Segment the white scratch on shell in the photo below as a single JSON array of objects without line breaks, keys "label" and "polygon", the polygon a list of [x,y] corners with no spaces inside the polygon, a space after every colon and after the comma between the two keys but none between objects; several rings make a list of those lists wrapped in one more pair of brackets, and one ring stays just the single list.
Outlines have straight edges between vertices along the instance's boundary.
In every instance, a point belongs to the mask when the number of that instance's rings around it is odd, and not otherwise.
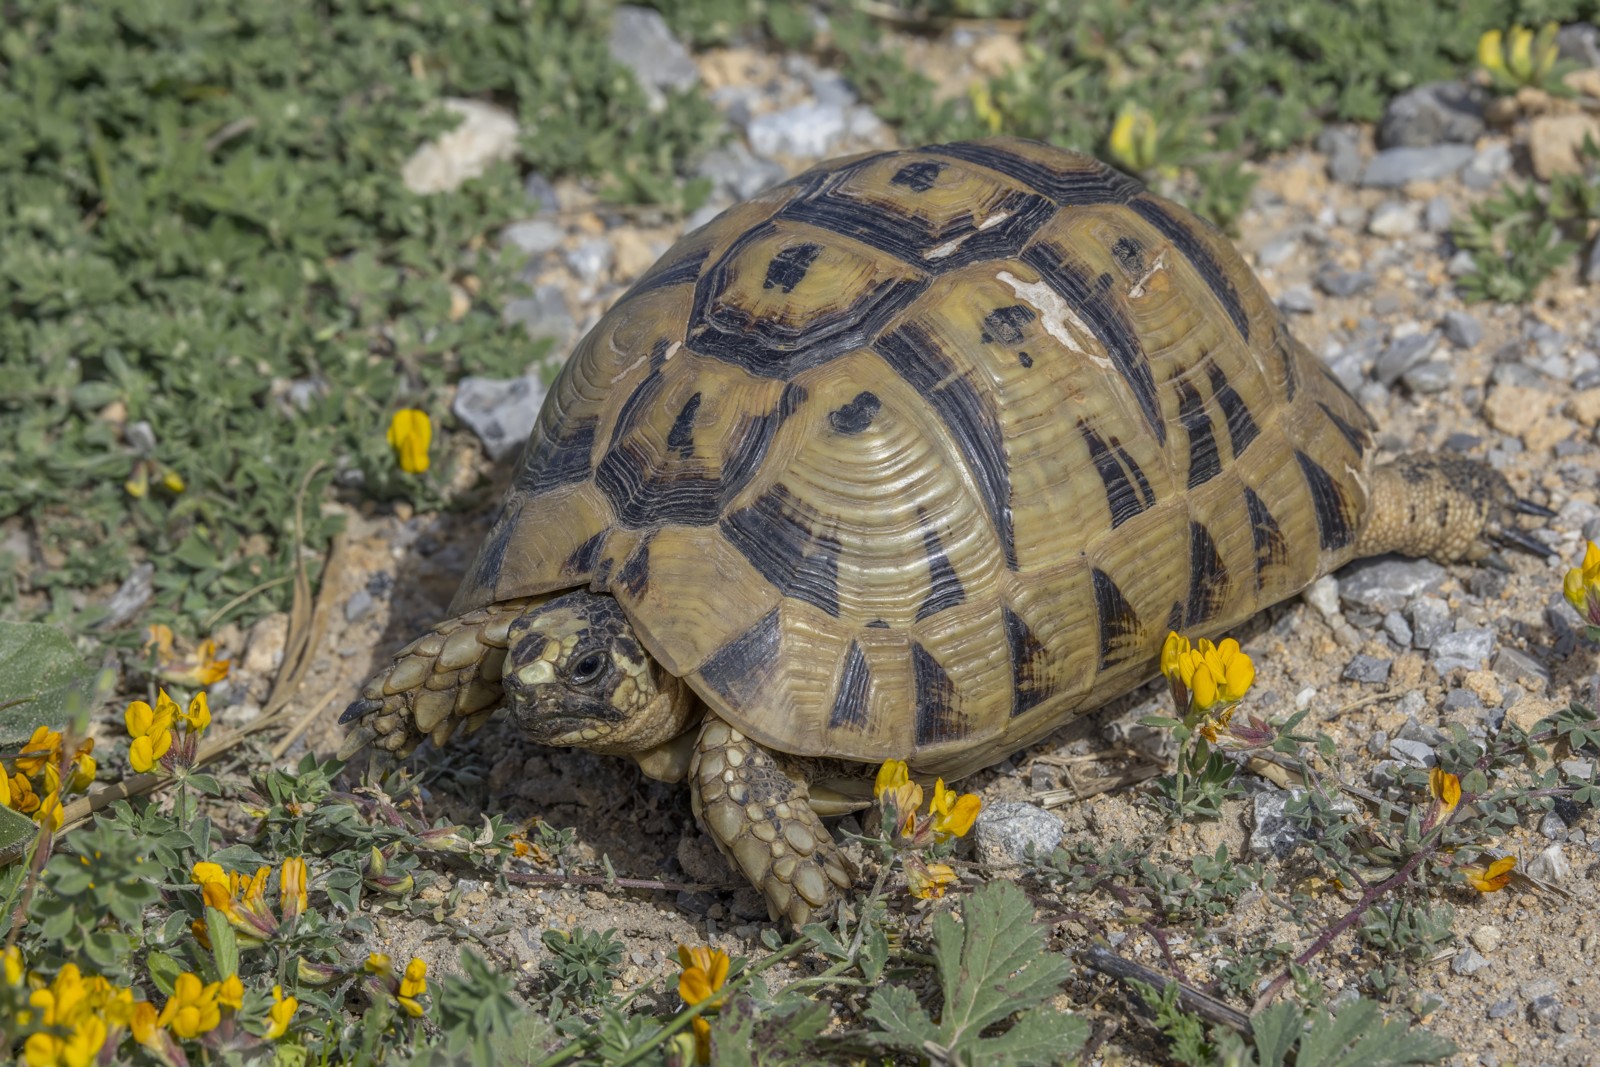
[{"label": "white scratch on shell", "polygon": [[1019,299],[1039,312],[1041,325],[1056,340],[1070,350],[1084,355],[1103,368],[1112,368],[1112,362],[1108,357],[1098,354],[1085,344],[1083,339],[1098,340],[1092,330],[1059,293],[1043,281],[1025,282],[1007,271],[1000,271],[996,278],[1011,288]]}]

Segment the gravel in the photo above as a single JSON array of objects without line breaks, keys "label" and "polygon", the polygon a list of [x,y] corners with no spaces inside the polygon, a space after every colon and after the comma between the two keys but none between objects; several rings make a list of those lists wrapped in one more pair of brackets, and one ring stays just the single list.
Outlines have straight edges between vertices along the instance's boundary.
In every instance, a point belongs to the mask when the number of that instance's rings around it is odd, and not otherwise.
[{"label": "gravel", "polygon": [[1316,150],[1328,156],[1328,176],[1335,181],[1345,184],[1355,184],[1360,176],[1362,164],[1359,133],[1353,126],[1329,126],[1322,130],[1316,140]]},{"label": "gravel", "polygon": [[541,255],[560,247],[564,239],[564,230],[554,222],[546,219],[534,219],[511,223],[501,230],[499,239],[502,247],[511,246],[531,256]]},{"label": "gravel", "polygon": [[1453,365],[1444,361],[1435,360],[1422,363],[1407,370],[1401,377],[1401,383],[1414,394],[1436,394],[1451,388],[1455,383],[1455,369]]},{"label": "gravel", "polygon": [[660,12],[646,8],[624,5],[614,9],[608,47],[613,59],[630,70],[645,92],[649,104],[653,110],[665,106],[665,90],[686,90],[699,84],[699,72],[688,50],[671,31]]},{"label": "gravel", "polygon": [[1343,298],[1354,297],[1371,289],[1377,280],[1372,273],[1359,270],[1351,271],[1329,264],[1319,271],[1315,279],[1317,287],[1327,295]]},{"label": "gravel", "polygon": [[505,322],[522,325],[531,338],[553,338],[559,345],[567,340],[576,329],[576,323],[567,307],[565,297],[560,286],[552,282],[536,286],[531,296],[508,300],[501,314]]},{"label": "gravel", "polygon": [[1367,224],[1367,231],[1376,236],[1393,238],[1415,234],[1420,227],[1417,209],[1412,204],[1395,201],[1386,201],[1376,208]]},{"label": "gravel", "polygon": [[736,201],[748,199],[765,189],[782,181],[788,176],[785,168],[770,160],[757,157],[741,140],[733,140],[729,144],[705,154],[696,169],[696,175],[712,180],[715,190]]},{"label": "gravel", "polygon": [[1426,147],[1399,147],[1386,149],[1376,154],[1366,165],[1361,177],[1361,185],[1371,188],[1398,188],[1415,181],[1436,180],[1448,177],[1460,170],[1472,159],[1475,150],[1468,144],[1443,144]]},{"label": "gravel", "polygon": [[1382,659],[1368,655],[1361,654],[1354,657],[1347,665],[1342,676],[1344,680],[1375,684],[1387,683],[1393,661],[1386,658]]},{"label": "gravel", "polygon": [[1408,610],[1408,616],[1412,626],[1414,647],[1425,650],[1431,649],[1436,641],[1448,631],[1450,623],[1449,606],[1441,599],[1430,596],[1421,596],[1412,601]]},{"label": "gravel", "polygon": [[1495,636],[1493,628],[1483,627],[1467,629],[1440,635],[1432,643],[1431,650],[1434,666],[1441,676],[1458,667],[1478,671],[1494,650]]},{"label": "gravel", "polygon": [[864,106],[847,107],[824,103],[805,103],[752,118],[748,123],[747,132],[751,146],[759,156],[785,156],[810,159],[822,158],[848,138],[866,139],[875,136],[881,123],[873,112]]},{"label": "gravel", "polygon": [[1430,768],[1436,764],[1437,758],[1432,746],[1424,742],[1397,737],[1389,746],[1390,755],[1400,762],[1420,767]]},{"label": "gravel", "polygon": [[1442,335],[1440,331],[1431,330],[1398,337],[1378,356],[1375,367],[1376,378],[1384,385],[1391,386],[1413,367],[1427,360],[1434,352]]},{"label": "gravel", "polygon": [[1420,85],[1393,98],[1386,107],[1377,134],[1378,143],[1383,148],[1431,146],[1449,142],[1471,144],[1485,131],[1484,108],[1486,94],[1482,88],[1457,81],[1446,81]]},{"label": "gravel", "polygon": [[1459,310],[1452,310],[1445,313],[1441,321],[1440,326],[1443,336],[1455,347],[1467,350],[1474,348],[1481,342],[1484,336],[1484,328],[1477,318],[1468,312]]},{"label": "gravel", "polygon": [[1516,648],[1504,647],[1497,652],[1491,666],[1495,674],[1507,681],[1514,682],[1524,679],[1542,679],[1548,688],[1551,681],[1551,671],[1537,660]]}]

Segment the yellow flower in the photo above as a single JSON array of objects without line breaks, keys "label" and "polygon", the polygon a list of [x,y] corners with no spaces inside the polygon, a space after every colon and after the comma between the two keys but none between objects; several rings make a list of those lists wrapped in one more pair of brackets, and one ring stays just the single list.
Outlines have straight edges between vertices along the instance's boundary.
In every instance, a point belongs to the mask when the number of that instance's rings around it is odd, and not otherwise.
[{"label": "yellow flower", "polygon": [[24,775],[19,772],[11,777],[10,784],[10,790],[12,798],[10,806],[15,810],[23,814],[31,814],[37,810],[40,804],[40,800],[33,790],[32,782]]},{"label": "yellow flower", "polygon": [[874,798],[880,798],[887,791],[905,784],[909,781],[908,765],[905,761],[892,759],[884,762],[881,766],[877,774],[874,787]]},{"label": "yellow flower", "polygon": [[423,1008],[417,999],[426,993],[426,978],[427,966],[424,960],[413,957],[408,964],[399,985],[397,999],[402,1008],[414,1019],[423,1015]]},{"label": "yellow flower", "polygon": [[[679,985],[680,998],[688,1005],[692,1006],[709,1001],[709,1009],[719,1008],[722,1000],[713,996],[725,985],[730,961],[725,952],[705,946],[680,946],[677,951],[682,969]],[[702,1016],[691,1021],[695,1041],[697,1062],[705,1064],[710,1062],[710,1023]],[[889,762],[899,764],[902,778],[905,770],[905,763],[898,761]]]},{"label": "yellow flower", "polygon": [[158,1025],[169,1029],[173,1035],[181,1039],[191,1039],[215,1029],[221,1022],[219,999],[221,983],[204,984],[193,972],[178,975],[173,992],[158,1017]]},{"label": "yellow flower", "polygon": [[425,412],[415,409],[401,409],[394,414],[387,432],[387,439],[402,470],[411,474],[422,474],[430,468],[428,452],[432,433],[431,420]]},{"label": "yellow flower", "polygon": [[68,792],[85,792],[95,779],[97,774],[97,762],[91,754],[94,746],[94,738],[86,738],[79,747],[72,763],[72,772],[68,782]]},{"label": "yellow flower", "polygon": [[64,823],[64,810],[60,802],[58,791],[51,791],[40,801],[37,809],[33,814],[33,820],[42,827],[48,824],[51,830],[59,830]]},{"label": "yellow flower", "polygon": [[293,1016],[299,1005],[295,997],[284,997],[281,985],[274,985],[272,993],[274,1002],[269,1009],[270,1026],[265,1035],[269,1040],[278,1040],[286,1034]]},{"label": "yellow flower", "polygon": [[27,775],[37,774],[44,765],[55,762],[61,743],[61,734],[42,725],[35,729],[30,739],[22,748],[22,754],[14,762],[15,769]]},{"label": "yellow flower", "polygon": [[1138,172],[1148,171],[1156,162],[1159,130],[1153,114],[1136,104],[1126,103],[1120,110],[1109,135],[1108,147],[1114,160],[1126,168]]},{"label": "yellow flower", "polygon": [[381,978],[389,978],[393,972],[392,960],[387,954],[378,952],[371,952],[365,962],[364,968],[368,973],[373,974]]},{"label": "yellow flower", "polygon": [[1203,638],[1191,649],[1187,640],[1175,634],[1169,634],[1162,653],[1162,669],[1169,679],[1179,684],[1187,695],[1188,711],[1206,714],[1219,705],[1229,705],[1241,700],[1255,680],[1253,664],[1234,639],[1228,638],[1216,645]]},{"label": "yellow flower", "polygon": [[161,1030],[158,1020],[158,1012],[153,1003],[145,1001],[134,1003],[129,1025],[135,1040],[141,1045],[154,1048],[161,1046]]},{"label": "yellow flower", "polygon": [[186,712],[180,713],[179,717],[182,721],[186,730],[198,736],[210,725],[211,715],[209,710],[207,694],[202,690],[193,697]]},{"label": "yellow flower", "polygon": [[97,1016],[87,1016],[72,1025],[70,1033],[64,1037],[52,1034],[38,1033],[29,1036],[24,1047],[24,1061],[31,1067],[89,1067],[96,1062],[107,1037],[108,1029],[106,1022]]},{"label": "yellow flower", "polygon": [[1474,866],[1465,866],[1461,869],[1469,884],[1484,894],[1498,891],[1509,884],[1515,864],[1515,857],[1507,856],[1494,861],[1486,869]]},{"label": "yellow flower", "polygon": [[219,1004],[237,1012],[242,1006],[244,991],[242,983],[236,974],[232,974],[222,981],[219,988],[217,997]]},{"label": "yellow flower", "polygon": [[4,950],[3,957],[4,981],[11,986],[20,986],[26,976],[25,969],[25,962],[20,950],[14,946],[9,946]]},{"label": "yellow flower", "polygon": [[[31,1034],[24,1046],[22,1059],[32,1067],[87,1067],[96,1062],[107,1039],[110,1027],[123,1025],[132,1015],[133,1003],[130,990],[113,987],[106,979],[95,976],[84,978],[75,964],[66,964],[50,984],[34,989],[27,1000],[30,1009],[24,1022],[49,1028],[52,1032]],[[13,961],[7,954],[8,976]],[[22,961],[18,955],[15,966],[20,970]]]},{"label": "yellow flower", "polygon": [[1461,792],[1459,776],[1444,771],[1437,766],[1430,771],[1430,792],[1434,799],[1442,806],[1442,810],[1447,813],[1453,810],[1460,801]]},{"label": "yellow flower", "polygon": [[278,923],[266,903],[265,894],[270,868],[261,865],[253,875],[226,872],[216,863],[202,861],[194,864],[190,880],[201,887],[205,904],[223,913],[238,934],[239,944],[243,947],[255,947],[267,940],[277,931]]},{"label": "yellow flower", "polygon": [[134,771],[147,774],[170,749],[173,742],[172,729],[179,712],[178,706],[163,690],[159,690],[155,709],[143,701],[132,701],[125,710],[125,725],[133,741],[130,750],[130,763]]},{"label": "yellow flower", "polygon": [[1478,44],[1478,60],[1481,65],[1502,88],[1541,87],[1555,66],[1559,51],[1556,39],[1559,27],[1551,21],[1536,31],[1529,27],[1514,26],[1506,33],[1496,30],[1487,31],[1480,38]]},{"label": "yellow flower", "polygon": [[908,887],[912,895],[920,899],[937,899],[943,897],[947,887],[958,882],[957,873],[945,863],[926,863],[916,862],[906,864]]},{"label": "yellow flower", "polygon": [[289,921],[304,913],[308,906],[307,881],[307,867],[302,857],[290,857],[283,862],[280,872],[280,908],[283,919]]},{"label": "yellow flower", "polygon": [[980,798],[974,794],[963,794],[959,796],[952,790],[946,789],[942,779],[938,779],[930,803],[930,813],[932,817],[932,827],[936,835],[943,837],[960,837],[965,835],[973,826],[982,806]]},{"label": "yellow flower", "polygon": [[1587,545],[1584,559],[1579,567],[1572,568],[1566,572],[1563,587],[1564,596],[1590,626],[1600,626],[1600,547],[1591,541]]}]

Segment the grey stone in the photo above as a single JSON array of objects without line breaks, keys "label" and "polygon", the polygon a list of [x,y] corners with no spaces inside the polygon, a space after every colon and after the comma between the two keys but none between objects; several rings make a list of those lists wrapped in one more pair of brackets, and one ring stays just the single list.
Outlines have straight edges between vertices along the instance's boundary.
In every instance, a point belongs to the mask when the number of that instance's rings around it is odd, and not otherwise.
[{"label": "grey stone", "polygon": [[1386,386],[1392,386],[1406,371],[1428,359],[1437,347],[1441,334],[1437,329],[1396,338],[1379,356],[1375,365],[1376,378]]},{"label": "grey stone", "polygon": [[564,239],[564,230],[553,221],[548,219],[533,219],[511,223],[500,231],[499,239],[502,246],[510,245],[531,256],[545,253],[560,247]]},{"label": "grey stone", "polygon": [[1531,1000],[1544,996],[1555,996],[1558,992],[1560,987],[1555,979],[1550,977],[1540,977],[1527,982],[1520,991],[1524,999]]},{"label": "grey stone", "polygon": [[481,441],[491,459],[499,461],[520,448],[530,434],[545,395],[545,387],[539,379],[531,376],[506,380],[469,377],[459,381],[452,411]]},{"label": "grey stone", "polygon": [[1457,81],[1425,83],[1394,97],[1386,107],[1378,131],[1378,144],[1384,148],[1407,147],[1424,147],[1447,143],[1471,144],[1485,131],[1484,108],[1486,93],[1482,88]]},{"label": "grey stone", "polygon": [[1436,195],[1430,199],[1425,207],[1423,215],[1423,222],[1426,229],[1433,233],[1444,233],[1450,231],[1452,220],[1452,211],[1449,201],[1441,195]]},{"label": "grey stone", "polygon": [[1392,610],[1385,613],[1382,623],[1385,632],[1396,645],[1402,648],[1410,647],[1413,635],[1412,628],[1401,612],[1397,610]]},{"label": "grey stone", "polygon": [[1295,285],[1287,288],[1279,295],[1276,302],[1279,309],[1286,313],[1310,313],[1316,309],[1316,298],[1309,288],[1303,285]]},{"label": "grey stone", "polygon": [[351,595],[346,602],[344,609],[344,614],[347,622],[356,622],[368,615],[372,611],[375,602],[371,593],[365,588],[361,588]]},{"label": "grey stone", "polygon": [[1557,841],[1563,841],[1567,837],[1568,826],[1564,819],[1555,811],[1549,811],[1542,817],[1539,827],[1540,834],[1550,840]]},{"label": "grey stone", "polygon": [[1461,277],[1475,272],[1477,268],[1475,257],[1471,251],[1463,249],[1454,253],[1446,263],[1446,271],[1452,277]]},{"label": "grey stone", "polygon": [[1556,39],[1558,54],[1561,58],[1589,67],[1600,67],[1600,27],[1591,22],[1576,22],[1562,27],[1558,32]]},{"label": "grey stone", "polygon": [[1443,704],[1445,711],[1482,711],[1482,701],[1473,691],[1461,688],[1452,688],[1447,692]]},{"label": "grey stone", "polygon": [[1476,317],[1465,311],[1452,310],[1445,313],[1441,322],[1442,335],[1455,347],[1469,350],[1476,347],[1482,340],[1484,335],[1484,328]]},{"label": "grey stone", "polygon": [[1595,764],[1592,760],[1574,758],[1561,761],[1559,768],[1570,778],[1586,780],[1594,774]]},{"label": "grey stone", "polygon": [[1348,663],[1342,676],[1344,680],[1375,684],[1382,684],[1387,681],[1392,665],[1392,659],[1382,659],[1362,654],[1356,656]]},{"label": "grey stone", "polygon": [[1375,731],[1367,740],[1366,747],[1370,755],[1381,756],[1387,752],[1387,748],[1390,738],[1386,732],[1380,729]]},{"label": "grey stone", "polygon": [[1571,876],[1571,866],[1564,854],[1561,844],[1557,843],[1549,846],[1530,862],[1527,869],[1529,876],[1549,883],[1560,883],[1565,881]]},{"label": "grey stone", "polygon": [[1529,1004],[1529,1012],[1531,1019],[1542,1024],[1552,1025],[1563,1007],[1560,1001],[1555,995],[1542,995],[1531,1000]]},{"label": "grey stone", "polygon": [[875,135],[882,124],[869,109],[863,106],[846,107],[819,103],[805,103],[751,118],[747,128],[750,145],[758,155],[818,158],[826,155],[848,137],[865,138]]},{"label": "grey stone", "polygon": [[1408,614],[1413,630],[1413,644],[1416,648],[1426,650],[1431,648],[1437,639],[1449,630],[1450,618],[1448,605],[1440,598],[1429,596],[1417,597],[1409,606]]},{"label": "grey stone", "polygon": [[1496,654],[1491,666],[1494,673],[1503,679],[1514,682],[1526,678],[1535,678],[1542,679],[1548,688],[1551,678],[1550,670],[1528,654],[1514,648],[1503,647]]},{"label": "grey stone", "polygon": [[1455,369],[1453,365],[1441,360],[1431,360],[1410,368],[1401,376],[1401,381],[1411,392],[1419,394],[1434,394],[1446,391],[1452,387],[1455,381]]},{"label": "grey stone", "polygon": [[1406,763],[1397,760],[1385,759],[1375,763],[1368,775],[1369,780],[1376,789],[1383,790],[1400,784],[1402,773],[1406,767]]},{"label": "grey stone", "polygon": [[1398,610],[1414,597],[1438,588],[1448,574],[1444,568],[1430,560],[1381,557],[1352,563],[1341,571],[1339,581],[1339,598],[1349,607],[1379,615],[1391,610]]},{"label": "grey stone", "polygon": [[139,614],[153,597],[153,585],[154,565],[149,562],[141,562],[135,566],[106,603],[106,614],[93,625],[95,629],[116,629],[126,624]]},{"label": "grey stone", "polygon": [[[1290,801],[1304,797],[1304,790],[1292,789],[1285,791],[1274,790],[1257,793],[1254,798],[1254,825],[1249,843],[1252,854],[1285,857],[1306,839],[1299,826],[1284,814]],[[1355,810],[1353,804],[1342,796],[1332,801],[1334,811],[1351,812]]]},{"label": "grey stone", "polygon": [[561,206],[558,192],[549,179],[539,172],[535,171],[527,174],[523,182],[524,195],[536,205],[536,212],[541,215],[556,213]]},{"label": "grey stone", "polygon": [[1441,676],[1458,667],[1473,670],[1479,670],[1494,650],[1495,634],[1491,628],[1484,627],[1467,629],[1440,635],[1433,641],[1431,650],[1434,667]]},{"label": "grey stone", "polygon": [[786,179],[788,171],[778,163],[757,156],[741,141],[736,139],[724,146],[707,153],[696,167],[696,174],[711,180],[717,189],[734,200],[745,200]]},{"label": "grey stone", "polygon": [[1365,271],[1349,271],[1330,264],[1318,271],[1315,281],[1318,288],[1328,295],[1344,298],[1356,296],[1370,289],[1375,283],[1375,275]]},{"label": "grey stone", "polygon": [[1586,284],[1593,284],[1600,283],[1600,236],[1591,242],[1585,258],[1583,269],[1583,279]]},{"label": "grey stone", "polygon": [[1390,755],[1401,762],[1419,767],[1430,768],[1436,764],[1437,758],[1432,746],[1420,741],[1397,738],[1390,743]]},{"label": "grey stone", "polygon": [[1297,241],[1293,234],[1273,239],[1259,249],[1256,255],[1257,264],[1262,267],[1275,267],[1282,264],[1292,257],[1297,246]]},{"label": "grey stone", "polygon": [[1441,179],[1454,174],[1467,164],[1474,154],[1473,147],[1463,144],[1443,144],[1427,147],[1399,147],[1384,149],[1368,161],[1361,177],[1361,184],[1366,187],[1383,188],[1397,188],[1414,181]]},{"label": "grey stone", "polygon": [[1359,135],[1354,127],[1329,125],[1319,134],[1316,141],[1316,150],[1328,156],[1328,176],[1334,180],[1346,184],[1354,184],[1359,178],[1362,164]]},{"label": "grey stone", "polygon": [[1407,716],[1408,721],[1402,729],[1400,736],[1417,736],[1409,732],[1417,715],[1421,713],[1427,705],[1427,701],[1423,693],[1416,689],[1410,689],[1403,694],[1396,710],[1401,714]]},{"label": "grey stone", "polygon": [[564,258],[571,269],[586,285],[594,285],[600,282],[610,271],[615,255],[610,241],[600,236],[593,236],[583,240],[567,252]]},{"label": "grey stone", "polygon": [[1419,228],[1418,214],[1412,205],[1395,201],[1386,201],[1376,208],[1367,223],[1367,231],[1373,235],[1383,237],[1400,237],[1416,233]]},{"label": "grey stone", "polygon": [[1407,720],[1402,726],[1397,735],[1400,740],[1419,741],[1431,747],[1441,744],[1445,739],[1444,733],[1436,727],[1422,723],[1415,716],[1416,712],[1421,710],[1422,705],[1418,705],[1415,711],[1406,709]]},{"label": "grey stone", "polygon": [[659,11],[623,4],[614,10],[608,47],[613,59],[630,70],[644,90],[653,109],[665,103],[664,90],[686,90],[699,84],[699,73],[690,53],[671,31]]},{"label": "grey stone", "polygon": [[481,176],[492,164],[513,158],[517,151],[519,128],[515,115],[496,105],[473,99],[445,99],[440,103],[443,109],[461,118],[459,124],[418,148],[402,165],[401,178],[409,191],[421,195],[452,191],[468,180]]},{"label": "grey stone", "polygon": [[151,423],[146,420],[139,420],[125,425],[123,432],[123,437],[126,444],[136,452],[146,456],[153,451],[158,443]]},{"label": "grey stone", "polygon": [[1495,142],[1475,154],[1462,173],[1463,185],[1475,191],[1483,191],[1489,189],[1511,170],[1514,160],[1508,145]]},{"label": "grey stone", "polygon": [[1489,965],[1490,961],[1471,946],[1467,946],[1458,952],[1451,964],[1452,972],[1458,975],[1470,975]]},{"label": "grey stone", "polygon": [[1467,454],[1475,450],[1483,443],[1483,439],[1477,435],[1461,432],[1453,432],[1445,439],[1444,448],[1450,451],[1460,454]]},{"label": "grey stone", "polygon": [[502,318],[508,324],[521,324],[530,337],[537,338],[549,337],[561,344],[575,331],[576,324],[567,306],[560,287],[552,282],[536,286],[531,296],[508,300],[502,312]]},{"label": "grey stone", "polygon": [[1506,998],[1492,1004],[1486,1012],[1489,1019],[1503,1019],[1515,1013],[1516,1005],[1512,999]]},{"label": "grey stone", "polygon": [[1027,863],[1030,847],[1036,859],[1047,859],[1059,844],[1065,831],[1060,819],[1048,811],[1031,804],[1016,802],[998,802],[985,806],[980,813],[975,826],[975,841],[979,856],[990,866]]}]

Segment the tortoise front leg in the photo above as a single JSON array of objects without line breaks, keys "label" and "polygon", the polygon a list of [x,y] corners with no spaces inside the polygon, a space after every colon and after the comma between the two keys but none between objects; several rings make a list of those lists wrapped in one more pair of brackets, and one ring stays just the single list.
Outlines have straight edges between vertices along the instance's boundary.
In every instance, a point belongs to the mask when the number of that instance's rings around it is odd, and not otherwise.
[{"label": "tortoise front leg", "polygon": [[759,745],[716,716],[709,715],[698,740],[690,771],[693,808],[698,821],[714,840],[718,848],[766,897],[771,919],[785,918],[797,930],[811,920],[829,915],[837,905],[838,893],[851,887],[855,873],[808,802],[809,780],[798,764]]},{"label": "tortoise front leg", "polygon": [[340,717],[340,724],[356,723],[339,750],[338,758],[347,759],[369,743],[403,758],[429,735],[441,747],[464,720],[470,733],[486,721],[503,694],[500,683],[509,626],[536,598],[524,598],[495,603],[436,624],[428,633],[396,653],[389,667],[376,673],[363,688],[361,698],[351,703]]}]

